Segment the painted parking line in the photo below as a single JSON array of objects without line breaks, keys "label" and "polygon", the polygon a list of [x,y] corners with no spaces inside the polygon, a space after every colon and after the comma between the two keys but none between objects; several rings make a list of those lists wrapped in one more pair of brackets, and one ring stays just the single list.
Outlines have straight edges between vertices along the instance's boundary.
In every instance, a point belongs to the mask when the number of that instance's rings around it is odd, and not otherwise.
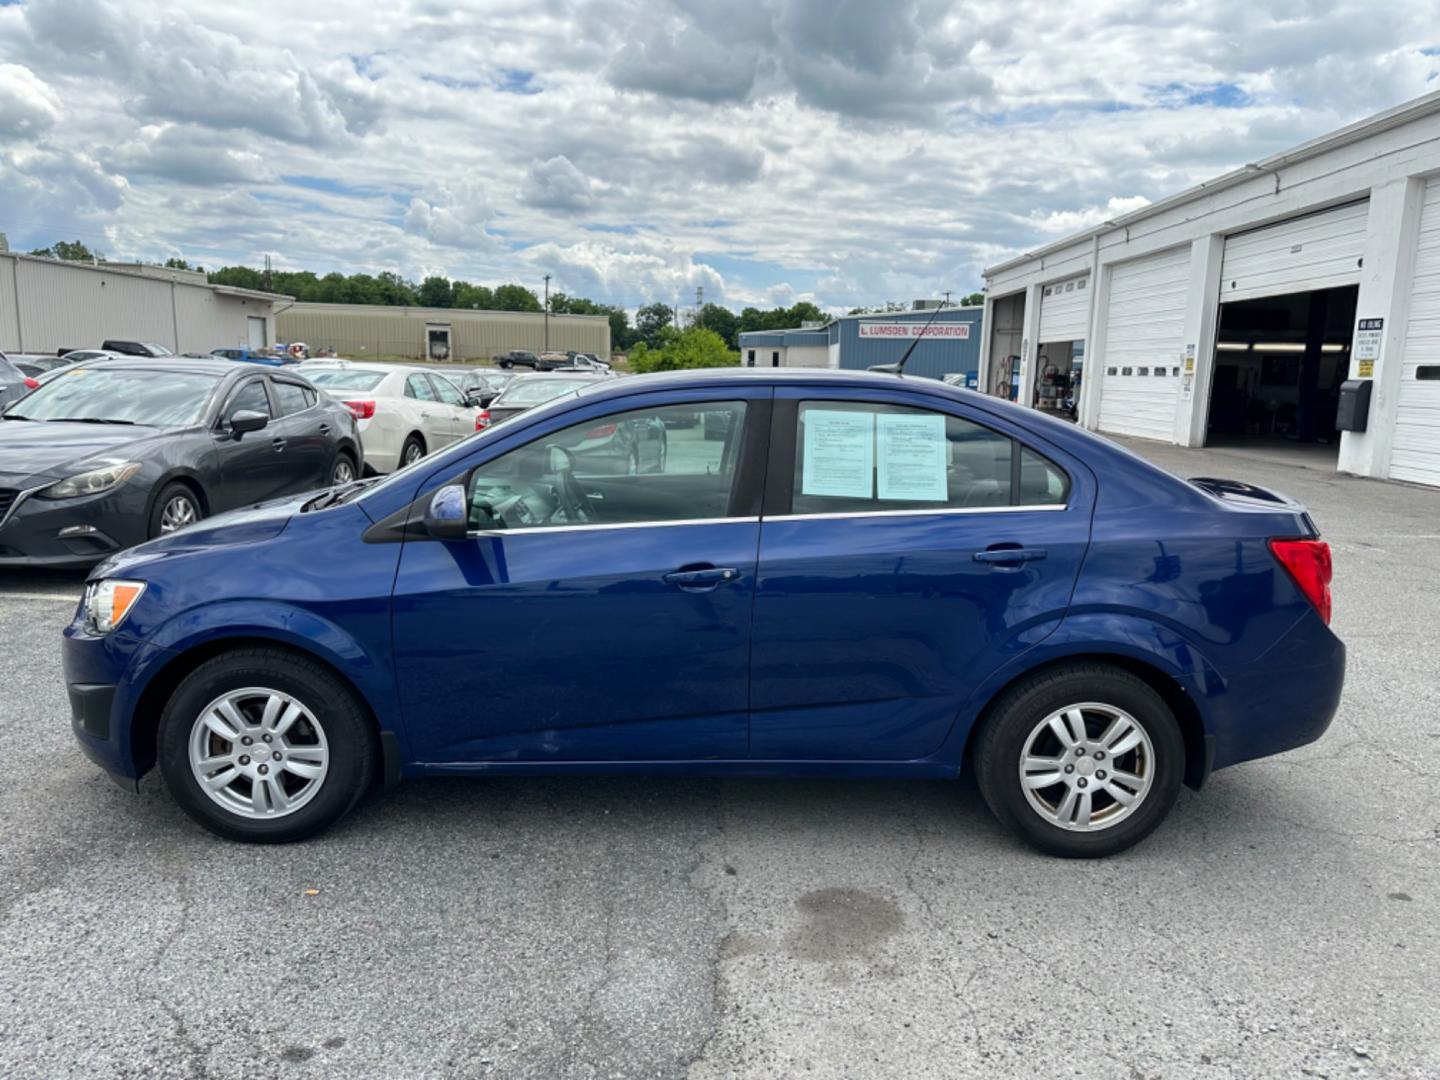
[{"label": "painted parking line", "polygon": [[80,599],[80,594],[26,593],[20,593],[6,594],[0,593],[0,602],[15,600],[26,600],[48,602],[56,602],[77,603]]}]

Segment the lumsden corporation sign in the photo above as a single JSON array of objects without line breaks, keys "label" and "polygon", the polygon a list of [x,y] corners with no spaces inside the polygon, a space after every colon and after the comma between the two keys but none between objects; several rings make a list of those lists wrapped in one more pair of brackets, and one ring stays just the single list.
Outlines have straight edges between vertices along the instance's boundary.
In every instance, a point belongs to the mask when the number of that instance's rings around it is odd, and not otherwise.
[{"label": "lumsden corporation sign", "polygon": [[858,326],[859,338],[897,338],[902,339],[923,338],[967,339],[970,335],[970,323],[937,323],[927,326],[920,321],[906,322],[861,322]]}]

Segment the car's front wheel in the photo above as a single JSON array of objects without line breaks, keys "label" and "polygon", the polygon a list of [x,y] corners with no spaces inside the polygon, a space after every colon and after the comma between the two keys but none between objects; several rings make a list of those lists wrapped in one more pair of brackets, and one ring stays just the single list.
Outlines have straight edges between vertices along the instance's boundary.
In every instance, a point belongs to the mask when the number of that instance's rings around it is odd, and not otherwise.
[{"label": "car's front wheel", "polygon": [[1010,688],[993,704],[976,739],[974,763],[981,792],[994,813],[1034,847],[1051,854],[1068,857],[1099,857],[1117,853],[1139,842],[1160,824],[1176,800],[1185,769],[1185,743],[1174,715],[1161,696],[1144,681],[1126,671],[1103,664],[1077,663],[1045,671]]},{"label": "car's front wheel", "polygon": [[204,515],[200,500],[193,489],[182,483],[175,482],[167,485],[155,500],[148,525],[148,536],[152,539],[178,530],[199,521]]},{"label": "car's front wheel", "polygon": [[158,760],[166,785],[183,810],[207,829],[230,840],[273,843],[302,840],[331,825],[353,807],[371,782],[377,743],[370,723],[352,690],[331,672],[312,660],[279,649],[241,648],[207,660],[181,682],[163,710],[159,731]]}]

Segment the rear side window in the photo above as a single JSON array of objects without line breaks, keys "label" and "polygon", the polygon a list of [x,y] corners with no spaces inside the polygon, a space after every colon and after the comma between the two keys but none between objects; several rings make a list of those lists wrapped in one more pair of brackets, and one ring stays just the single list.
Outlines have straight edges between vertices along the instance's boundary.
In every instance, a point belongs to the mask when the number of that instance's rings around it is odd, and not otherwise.
[{"label": "rear side window", "polygon": [[283,417],[302,411],[314,402],[308,399],[304,388],[297,384],[276,380],[271,383],[275,391],[278,405],[279,415]]},{"label": "rear side window", "polygon": [[884,404],[841,402],[802,402],[799,408],[791,506],[793,514],[982,509],[1020,505],[1064,505],[1070,485],[1063,471],[1043,457],[1005,435],[971,421],[929,410]]},{"label": "rear side window", "polygon": [[430,380],[439,399],[444,403],[457,406],[463,406],[465,402],[463,397],[448,380],[442,377],[432,376]]},{"label": "rear side window", "polygon": [[435,401],[436,397],[428,379],[422,374],[417,373],[407,377],[405,385],[405,397],[428,401]]}]

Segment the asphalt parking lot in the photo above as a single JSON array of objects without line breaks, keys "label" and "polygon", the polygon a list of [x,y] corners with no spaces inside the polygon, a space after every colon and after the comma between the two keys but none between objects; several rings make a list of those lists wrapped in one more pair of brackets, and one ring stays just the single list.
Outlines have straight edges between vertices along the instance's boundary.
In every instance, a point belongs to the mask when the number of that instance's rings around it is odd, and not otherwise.
[{"label": "asphalt parking lot", "polygon": [[183,818],[152,775],[137,798],[107,781],[72,745],[56,642],[77,597],[80,576],[0,576],[0,1040],[0,1076],[386,1077],[958,1077],[1432,1077],[1440,1075],[1440,675],[1440,493],[1216,452],[1136,447],[1179,472],[1238,477],[1277,487],[1306,502],[1336,552],[1335,627],[1351,648],[1343,709],[1323,741],[1294,753],[1216,774],[1203,794],[1184,792],[1168,824],[1138,849],[1103,863],[1059,862],[1025,851],[992,820],[969,782],[544,779],[416,782],[368,803],[324,837],[296,847],[256,848],[218,842]]}]

